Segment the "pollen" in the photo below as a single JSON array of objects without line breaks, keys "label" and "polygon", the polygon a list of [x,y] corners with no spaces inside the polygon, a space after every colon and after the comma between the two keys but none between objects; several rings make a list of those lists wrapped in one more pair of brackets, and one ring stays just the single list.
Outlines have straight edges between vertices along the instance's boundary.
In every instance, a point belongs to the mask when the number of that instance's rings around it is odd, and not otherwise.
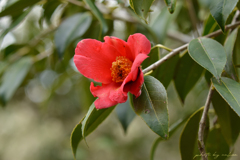
[{"label": "pollen", "polygon": [[115,82],[120,83],[118,82],[123,82],[124,80],[130,72],[131,71],[132,63],[129,59],[124,56],[118,56],[114,62],[112,63],[111,72],[112,80]]}]

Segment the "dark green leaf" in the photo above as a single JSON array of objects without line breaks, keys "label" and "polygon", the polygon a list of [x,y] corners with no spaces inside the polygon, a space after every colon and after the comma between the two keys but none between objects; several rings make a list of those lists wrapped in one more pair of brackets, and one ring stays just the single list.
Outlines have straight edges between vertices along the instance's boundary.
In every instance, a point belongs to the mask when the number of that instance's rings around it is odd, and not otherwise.
[{"label": "dark green leaf", "polygon": [[238,29],[237,27],[229,36],[227,39],[225,44],[224,47],[227,54],[227,62],[224,69],[228,75],[230,77],[236,81],[239,81],[238,77],[233,61],[233,53],[234,45],[236,40]]},{"label": "dark green leaf", "polygon": [[239,126],[240,122],[240,117],[236,114],[219,94],[218,92],[214,92],[212,98],[212,103],[215,111],[218,117],[218,121],[221,127],[221,130],[222,134],[229,146],[233,146],[239,134],[240,130]]},{"label": "dark green leaf", "polygon": [[149,76],[145,76],[147,77],[144,77],[144,82],[141,95],[137,98],[133,97],[133,104],[134,104],[133,108],[136,114],[140,116],[146,123],[149,127],[152,130],[160,136],[165,139],[167,139],[169,134],[168,133],[168,110],[167,106],[168,104],[166,91],[164,87],[158,80],[153,77]]},{"label": "dark green leaf", "polygon": [[213,84],[216,89],[218,92],[225,100],[236,113],[240,116],[240,93],[239,95],[240,87],[240,83],[237,82],[231,79],[226,77],[222,77],[219,85],[218,81],[214,78],[212,80]]},{"label": "dark green leaf", "polygon": [[176,6],[176,1],[178,0],[164,0],[167,6],[170,13],[172,14],[175,10]]},{"label": "dark green leaf", "polygon": [[131,123],[135,116],[136,115],[132,109],[130,103],[129,98],[125,103],[119,104],[117,105],[116,110],[117,115],[121,124],[123,128],[125,133],[126,133],[128,127],[130,123]]},{"label": "dark green leaf", "polygon": [[59,56],[60,57],[62,58],[64,53],[66,49],[69,45],[71,43],[77,38],[83,35],[88,29],[91,24],[92,20],[92,18],[90,14],[86,12],[87,13],[79,13],[72,16],[63,21],[57,30],[54,38],[56,46]]},{"label": "dark green leaf", "polygon": [[[170,126],[169,131],[169,138],[171,137],[182,124],[186,122],[187,118],[183,119],[180,119],[176,122]],[[150,156],[150,160],[154,160],[154,155],[157,147],[159,143],[163,140],[165,140],[161,137],[158,137],[154,142],[152,146]]]},{"label": "dark green leaf", "polygon": [[10,99],[11,99],[17,89],[21,84],[31,67],[32,63],[32,59],[28,57],[24,58],[22,58],[15,63],[9,66],[5,71],[2,78],[2,82],[0,88],[0,100],[4,106]]},{"label": "dark green leaf", "polygon": [[221,74],[225,65],[227,60],[225,51],[222,45],[216,41],[209,38],[197,38],[199,39],[195,39],[190,42],[188,48],[189,53],[192,58],[203,67],[209,71],[218,79],[221,77]]},{"label": "dark green leaf", "polygon": [[146,19],[150,10],[150,8],[152,4],[155,1],[153,0],[130,0],[130,4],[132,8],[138,16],[142,19],[146,21]]},{"label": "dark green leaf", "polygon": [[82,129],[81,131],[82,126],[82,122],[83,118],[75,127],[72,132],[71,134],[70,141],[73,154],[75,160],[76,160],[76,153],[78,145],[83,138],[82,135]]},{"label": "dark green leaf", "polygon": [[152,76],[153,76],[161,82],[164,86],[166,88],[168,87],[170,83],[174,76],[174,74],[177,64],[179,60],[179,54],[176,55],[168,60],[162,64],[155,70],[153,71]]},{"label": "dark green leaf", "polygon": [[147,68],[149,66],[159,60],[159,48],[155,48],[153,49],[152,49],[150,53],[147,55],[149,56],[146,60],[145,59],[141,65],[143,69]]},{"label": "dark green leaf", "polygon": [[207,140],[206,147],[206,152],[209,154],[208,159],[211,160],[216,160],[214,159],[220,160],[224,160],[228,158],[229,157],[223,155],[228,155],[230,151],[230,149],[221,132],[223,130],[219,128],[213,128],[209,133]]},{"label": "dark green leaf", "polygon": [[93,131],[105,120],[115,107],[115,106],[109,108],[103,109],[96,109],[94,103],[90,106],[90,107],[85,117],[82,122],[82,137],[85,139],[87,135],[88,135]]},{"label": "dark green leaf", "polygon": [[43,5],[43,9],[44,9],[42,18],[45,18],[48,23],[50,23],[50,20],[53,14],[56,9],[61,3],[59,0],[49,0]]},{"label": "dark green leaf", "polygon": [[185,53],[180,59],[176,67],[174,79],[175,86],[179,96],[181,100],[183,103],[187,95],[195,85],[201,76],[204,69],[193,60],[191,58],[188,53]]},{"label": "dark green leaf", "polygon": [[83,119],[76,125],[72,132],[70,140],[73,154],[74,155],[74,159],[76,160],[76,152],[78,145],[83,138],[85,138],[101,124],[107,117],[112,111],[115,107],[116,106],[105,109],[101,109],[97,110],[95,107],[94,103],[92,103],[87,113]]},{"label": "dark green leaf", "polygon": [[[93,13],[97,18],[100,22],[101,24],[102,35],[105,35],[103,34],[107,33],[108,29],[108,26],[102,14],[96,6],[92,0],[84,0],[85,3],[88,4],[88,5]],[[101,35],[100,36],[101,38]]]},{"label": "dark green leaf", "polygon": [[14,16],[18,15],[26,8],[32,6],[41,0],[20,0],[18,1],[17,1],[3,10],[4,11],[0,12],[0,17],[3,17],[9,15]]},{"label": "dark green leaf", "polygon": [[228,18],[231,13],[237,4],[238,0],[233,0],[229,1],[225,0],[211,0],[211,2],[209,8],[212,15],[220,27],[223,32],[225,32],[225,25]]},{"label": "dark green leaf", "polygon": [[[184,160],[198,159],[200,158],[200,154],[198,148],[198,142],[197,144],[198,138],[198,132],[199,124],[203,110],[203,106],[202,108],[195,112],[188,120],[184,128],[180,138],[180,148],[181,158]],[[207,120],[205,130],[205,135],[207,134],[209,127],[209,120]]]}]

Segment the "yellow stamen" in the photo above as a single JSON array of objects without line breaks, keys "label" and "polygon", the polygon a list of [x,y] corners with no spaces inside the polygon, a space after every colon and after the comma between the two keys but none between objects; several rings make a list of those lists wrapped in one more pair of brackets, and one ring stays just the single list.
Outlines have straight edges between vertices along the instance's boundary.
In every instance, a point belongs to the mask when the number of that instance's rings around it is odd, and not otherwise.
[{"label": "yellow stamen", "polygon": [[123,82],[124,80],[130,72],[131,71],[132,63],[129,59],[124,56],[118,56],[114,62],[112,63],[111,72],[112,79],[113,81],[118,83],[119,82]]}]

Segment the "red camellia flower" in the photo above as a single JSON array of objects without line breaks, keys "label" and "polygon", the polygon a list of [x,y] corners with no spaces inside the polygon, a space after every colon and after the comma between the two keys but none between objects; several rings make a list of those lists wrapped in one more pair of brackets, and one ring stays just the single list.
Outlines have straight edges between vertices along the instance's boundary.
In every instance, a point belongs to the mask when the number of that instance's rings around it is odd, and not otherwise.
[{"label": "red camellia flower", "polygon": [[94,103],[97,109],[107,108],[113,106],[117,104],[126,102],[128,97],[127,94],[129,92],[133,94],[137,97],[141,94],[141,87],[144,81],[143,73],[140,67],[141,63],[148,57],[147,55],[151,49],[151,45],[148,39],[144,35],[137,33],[138,34],[131,35],[126,42],[118,38],[108,36],[104,37],[105,42],[101,42],[93,39],[85,39],[79,42],[75,50],[74,62],[78,70],[86,77],[94,80],[94,81],[102,83],[102,86],[94,86],[93,82],[91,83],[90,90],[93,95],[98,98]]}]

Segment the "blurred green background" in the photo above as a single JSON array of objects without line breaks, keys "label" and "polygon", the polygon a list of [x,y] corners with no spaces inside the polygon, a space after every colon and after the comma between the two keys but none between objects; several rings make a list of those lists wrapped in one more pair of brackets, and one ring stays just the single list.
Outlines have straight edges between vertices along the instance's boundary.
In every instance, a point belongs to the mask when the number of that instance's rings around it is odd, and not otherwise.
[{"label": "blurred green background", "polygon": [[[187,5],[184,0],[180,0],[174,15],[170,15],[163,0],[156,0],[151,7],[152,11],[148,19],[149,25],[147,25],[137,17],[130,8],[127,0],[96,0],[96,4],[106,19],[108,31],[102,34],[100,23],[82,1],[62,0],[36,1],[37,5],[26,8],[16,15],[3,16],[0,20],[1,42],[0,67],[1,84],[0,91],[1,102],[0,113],[0,160],[73,160],[70,144],[70,138],[71,132],[77,123],[83,118],[94,99],[89,90],[90,80],[82,76],[76,69],[72,60],[75,47],[78,41],[85,38],[92,38],[101,40],[104,35],[115,36],[126,40],[130,34],[139,32],[146,35],[152,44],[162,43],[171,48],[177,47],[191,40],[198,31],[193,31],[193,27],[188,14]],[[151,147],[154,141],[158,136],[150,130],[140,117],[136,116],[125,133],[114,111],[87,139],[89,147],[82,141],[79,146],[77,153],[77,160],[145,160],[149,159]],[[207,83],[203,76],[190,92],[183,105],[180,100],[175,89],[172,81],[167,89],[168,93],[170,124],[195,111],[204,105],[208,89]],[[179,142],[182,127],[167,141],[161,142],[156,150],[155,159],[171,160],[180,159]],[[194,1],[200,29],[209,13],[206,0]],[[78,37],[72,38],[67,33],[68,29],[76,25],[69,18],[80,12],[84,13],[89,18],[83,19],[77,30],[81,30]],[[15,0],[0,0],[0,12],[17,1]],[[239,156],[230,158],[233,160],[238,160],[240,155],[240,138],[238,138],[234,152]],[[66,26],[59,27],[67,21]],[[161,50],[160,55],[167,54]],[[61,49],[61,42],[65,45]]]}]

